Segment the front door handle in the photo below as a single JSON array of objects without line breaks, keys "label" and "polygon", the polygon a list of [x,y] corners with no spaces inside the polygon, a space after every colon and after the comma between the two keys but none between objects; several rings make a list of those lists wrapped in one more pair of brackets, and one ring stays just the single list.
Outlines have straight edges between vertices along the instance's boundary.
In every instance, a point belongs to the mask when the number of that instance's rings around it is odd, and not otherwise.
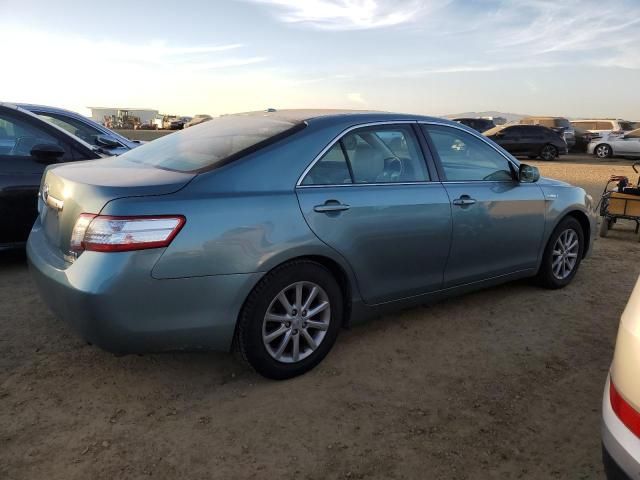
[{"label": "front door handle", "polygon": [[349,205],[340,203],[334,200],[329,200],[322,205],[318,205],[314,207],[314,211],[320,213],[327,213],[345,211],[351,207]]},{"label": "front door handle", "polygon": [[465,206],[472,205],[476,203],[476,200],[467,195],[463,195],[459,198],[452,201],[453,204],[457,206]]}]

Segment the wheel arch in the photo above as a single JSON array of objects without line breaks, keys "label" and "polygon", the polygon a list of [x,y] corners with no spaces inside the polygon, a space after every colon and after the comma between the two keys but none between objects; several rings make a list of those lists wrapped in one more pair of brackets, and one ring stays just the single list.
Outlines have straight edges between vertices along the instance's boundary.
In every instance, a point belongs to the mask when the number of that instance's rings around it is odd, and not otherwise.
[{"label": "wheel arch", "polygon": [[[352,308],[352,297],[357,290],[357,287],[344,266],[334,259],[328,256],[317,253],[312,253],[291,257],[281,261],[279,263],[270,265],[268,269],[264,271],[264,277],[276,269],[288,264],[300,261],[311,261],[321,265],[327,269],[335,279],[341,289],[343,296],[343,316],[342,327],[349,327]],[[259,280],[249,292],[246,296],[239,311],[236,320],[232,345],[232,351],[236,342],[239,321],[247,301],[251,294],[259,286],[260,282]]]},{"label": "wheel arch", "polygon": [[596,156],[597,156],[596,150],[600,147],[603,146],[605,146],[609,148],[610,152],[609,156],[613,156],[614,155],[614,151],[613,146],[609,143],[605,141],[606,142],[601,142],[596,144],[593,150],[593,155]]},{"label": "wheel arch", "polygon": [[584,236],[584,243],[583,253],[582,257],[584,258],[589,250],[591,246],[590,244],[591,240],[591,224],[589,218],[586,213],[581,210],[576,209],[568,212],[563,216],[559,219],[558,224],[566,218],[571,217],[575,218],[580,224],[582,228]]}]

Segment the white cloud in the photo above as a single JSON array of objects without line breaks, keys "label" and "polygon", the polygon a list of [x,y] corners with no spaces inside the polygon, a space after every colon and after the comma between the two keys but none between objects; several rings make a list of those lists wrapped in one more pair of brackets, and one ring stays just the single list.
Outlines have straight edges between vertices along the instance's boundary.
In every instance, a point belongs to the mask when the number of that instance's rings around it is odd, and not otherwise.
[{"label": "white cloud", "polygon": [[314,28],[328,30],[360,30],[394,26],[415,21],[421,15],[435,6],[447,3],[442,0],[432,0],[428,2],[417,0],[392,1],[386,0],[245,0],[256,3],[268,5],[275,8],[277,17],[283,22],[303,24]]},{"label": "white cloud", "polygon": [[601,64],[616,59],[627,58],[618,66],[629,66],[629,56],[634,56],[636,60],[632,64],[640,68],[640,55],[635,54],[640,38],[640,2],[579,0],[552,1],[548,0],[521,0],[517,3],[504,0],[502,6],[484,27],[488,30],[494,32],[493,38],[499,39],[492,47],[490,52],[499,57],[506,54],[526,59],[532,64],[547,58],[552,58],[562,61],[566,64]]},{"label": "white cloud", "polygon": [[362,105],[364,105],[367,103],[363,97],[361,93],[353,92],[355,93],[349,93],[347,94],[347,98],[350,102]]}]

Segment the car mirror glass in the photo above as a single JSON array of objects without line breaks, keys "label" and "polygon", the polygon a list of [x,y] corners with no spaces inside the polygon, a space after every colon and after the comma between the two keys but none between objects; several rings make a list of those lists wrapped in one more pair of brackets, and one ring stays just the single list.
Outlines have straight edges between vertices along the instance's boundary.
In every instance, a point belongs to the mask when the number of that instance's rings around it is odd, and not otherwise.
[{"label": "car mirror glass", "polygon": [[96,140],[97,144],[104,147],[112,148],[116,148],[121,146],[120,143],[107,136],[103,135],[97,135]]},{"label": "car mirror glass", "polygon": [[540,177],[539,170],[537,167],[525,164],[521,164],[519,168],[518,180],[522,183],[534,183],[538,181]]}]

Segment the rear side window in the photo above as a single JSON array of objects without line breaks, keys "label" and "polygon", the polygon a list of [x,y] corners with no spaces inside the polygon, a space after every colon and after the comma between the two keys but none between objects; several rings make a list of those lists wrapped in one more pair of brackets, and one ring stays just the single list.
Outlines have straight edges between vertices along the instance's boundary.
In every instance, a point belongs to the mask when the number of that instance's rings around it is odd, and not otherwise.
[{"label": "rear side window", "polygon": [[614,128],[613,123],[609,121],[597,121],[596,124],[596,130],[613,130]]},{"label": "rear side window", "polygon": [[582,128],[586,130],[596,130],[596,122],[592,121],[580,121],[576,122],[572,122],[572,126],[573,125],[577,127]]},{"label": "rear side window", "polygon": [[247,153],[263,147],[304,127],[304,123],[296,123],[272,117],[253,115],[233,115],[216,118],[190,128],[160,138],[129,151],[120,156],[124,159],[165,169],[183,172],[193,172],[212,168],[226,163]]},{"label": "rear side window", "polygon": [[301,185],[333,185],[348,184],[352,183],[352,179],[348,164],[340,140],[318,161],[304,179]]},{"label": "rear side window", "polygon": [[429,179],[425,163],[410,125],[384,125],[358,129],[345,134],[314,166],[303,180],[302,185],[335,185],[353,183],[361,184],[410,182],[425,181]]}]

